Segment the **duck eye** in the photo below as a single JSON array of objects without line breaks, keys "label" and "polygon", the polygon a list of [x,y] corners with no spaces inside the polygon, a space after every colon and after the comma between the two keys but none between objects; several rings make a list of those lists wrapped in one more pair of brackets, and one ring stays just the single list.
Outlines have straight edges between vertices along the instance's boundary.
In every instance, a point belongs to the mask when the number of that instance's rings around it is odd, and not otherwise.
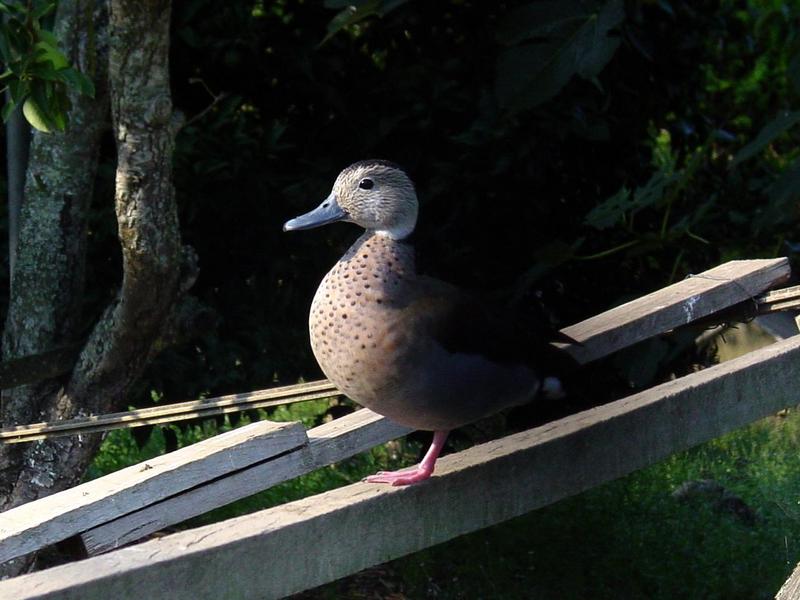
[{"label": "duck eye", "polygon": [[372,180],[368,178],[363,178],[359,183],[359,187],[362,189],[368,190],[373,188],[374,184],[373,180]]}]

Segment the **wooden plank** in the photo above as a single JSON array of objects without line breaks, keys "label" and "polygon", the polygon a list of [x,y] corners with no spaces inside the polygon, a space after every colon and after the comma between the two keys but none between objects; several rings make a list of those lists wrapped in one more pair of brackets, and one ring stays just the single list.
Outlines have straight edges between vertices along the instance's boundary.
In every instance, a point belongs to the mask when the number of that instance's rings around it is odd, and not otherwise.
[{"label": "wooden plank", "polygon": [[278,484],[368,450],[373,447],[409,433],[410,429],[396,424],[367,409],[362,409],[307,431],[309,443],[299,449],[199,486],[96,527],[82,534],[85,546],[90,555],[106,552],[139,539],[156,531],[248,496]]},{"label": "wooden plank", "polygon": [[567,350],[579,363],[586,363],[658,334],[686,324],[752,298],[787,279],[790,274],[790,266],[786,258],[731,261],[719,266],[622,305],[562,330],[566,334],[583,345],[555,344]]},{"label": "wooden plank", "polygon": [[109,598],[160,597],[168,589],[172,600],[278,598],[519,515],[596,486],[797,403],[796,391],[800,385],[800,340],[799,336],[598,408],[441,458],[435,475],[424,484],[399,488],[359,483],[245,516],[179,533],[70,564],[0,582],[0,597],[92,600]]},{"label": "wooden plank", "polygon": [[758,304],[770,304],[776,302],[781,302],[800,298],[800,285],[797,285],[769,291],[757,297],[756,300]]},{"label": "wooden plank", "polygon": [[163,498],[301,446],[308,441],[302,423],[277,423],[261,421],[211,438],[38,500],[11,509],[0,514],[0,563],[36,550],[79,533],[97,525],[152,503],[154,498]]},{"label": "wooden plank", "polygon": [[328,380],[321,380],[311,382],[179,403],[108,414],[83,417],[47,423],[38,423],[12,427],[0,430],[0,442],[9,443],[28,442],[61,435],[73,435],[105,431],[113,429],[143,426],[229,413],[258,408],[262,408],[340,395],[336,387]]},{"label": "wooden plank", "polygon": [[775,598],[777,600],[797,600],[800,596],[800,564],[798,564],[790,576],[781,587]]}]

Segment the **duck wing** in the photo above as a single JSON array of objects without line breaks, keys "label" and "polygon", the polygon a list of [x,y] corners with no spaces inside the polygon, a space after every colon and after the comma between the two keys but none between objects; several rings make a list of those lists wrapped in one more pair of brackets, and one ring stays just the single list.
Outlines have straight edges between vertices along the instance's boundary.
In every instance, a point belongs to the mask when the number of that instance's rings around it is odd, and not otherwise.
[{"label": "duck wing", "polygon": [[538,372],[563,372],[570,360],[566,354],[553,347],[549,342],[558,337],[558,333],[530,315],[516,314],[500,304],[460,289],[450,284],[430,277],[420,276],[415,287],[415,297],[411,301],[417,311],[425,316],[425,326],[431,336],[449,352],[481,355],[499,364],[521,364],[535,367]]}]

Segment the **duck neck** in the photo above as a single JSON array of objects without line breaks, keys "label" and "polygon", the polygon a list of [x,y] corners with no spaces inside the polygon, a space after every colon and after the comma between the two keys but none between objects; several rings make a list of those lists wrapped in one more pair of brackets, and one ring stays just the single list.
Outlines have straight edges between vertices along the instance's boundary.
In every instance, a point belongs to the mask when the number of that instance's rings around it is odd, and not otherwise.
[{"label": "duck neck", "polygon": [[382,234],[374,230],[368,230],[358,238],[341,259],[347,263],[353,260],[362,261],[367,261],[374,264],[383,264],[391,270],[410,274],[415,272],[415,266],[414,249],[408,238],[400,239],[395,239]]}]

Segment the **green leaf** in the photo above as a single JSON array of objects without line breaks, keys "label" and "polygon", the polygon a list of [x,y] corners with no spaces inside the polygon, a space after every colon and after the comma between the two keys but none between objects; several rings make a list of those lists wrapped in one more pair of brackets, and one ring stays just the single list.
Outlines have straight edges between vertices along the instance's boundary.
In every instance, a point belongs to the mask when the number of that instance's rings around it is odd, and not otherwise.
[{"label": "green leaf", "polygon": [[53,112],[51,116],[56,130],[63,131],[66,129],[68,122],[67,116],[69,108],[69,102],[65,95],[62,94],[59,108],[57,111]]},{"label": "green leaf", "polygon": [[44,132],[50,132],[54,130],[63,131],[67,123],[66,110],[69,104],[62,86],[55,86],[52,82],[41,80],[34,80],[31,86],[31,95],[23,106],[23,113],[32,126]]},{"label": "green leaf", "polygon": [[40,62],[34,63],[29,66],[28,73],[31,76],[36,79],[41,79],[51,81],[61,81],[59,74],[52,66],[53,65],[49,62]]},{"label": "green leaf", "polygon": [[12,57],[9,45],[9,41],[5,30],[0,27],[0,56],[2,56],[2,60],[7,64],[12,61]]},{"label": "green leaf", "polygon": [[66,84],[71,89],[79,91],[81,94],[94,97],[95,92],[95,88],[91,79],[82,73],[70,67],[61,70],[57,72],[58,79]]},{"label": "green leaf", "polygon": [[34,9],[30,14],[31,18],[36,21],[38,21],[52,13],[56,7],[56,2],[41,2],[36,5]]},{"label": "green leaf", "polygon": [[327,27],[327,33],[319,45],[324,44],[341,30],[358,23],[372,16],[384,16],[404,4],[409,0],[361,0],[344,2],[340,0],[326,0],[324,4],[326,8],[342,9],[329,23]]},{"label": "green leaf", "polygon": [[777,137],[792,127],[800,121],[800,111],[782,111],[776,118],[766,125],[761,130],[754,140],[737,152],[730,165],[730,168],[734,168],[741,163],[753,157],[759,153],[773,141]]},{"label": "green leaf", "polygon": [[627,211],[633,208],[634,204],[633,197],[630,190],[623,186],[618,192],[595,207],[585,216],[584,223],[598,230],[602,230],[610,228],[620,222]]},{"label": "green leaf", "polygon": [[27,55],[30,51],[30,38],[23,24],[16,19],[11,18],[7,21],[4,30],[13,59],[14,54],[19,55]]},{"label": "green leaf", "polygon": [[8,81],[8,88],[11,99],[17,104],[21,103],[30,92],[30,82],[14,78]]},{"label": "green leaf", "polygon": [[627,213],[634,214],[643,209],[659,203],[664,197],[666,188],[677,180],[681,173],[671,174],[662,170],[655,172],[645,184],[639,187],[632,193],[624,186],[615,194],[592,209],[586,216],[584,222],[588,225],[598,230],[607,229],[619,223]]},{"label": "green leaf", "polygon": [[44,41],[40,41],[35,44],[35,62],[39,63],[46,62],[51,63],[54,70],[59,70],[69,66],[69,62],[64,54],[56,47]]},{"label": "green leaf", "polygon": [[580,25],[585,18],[585,10],[579,0],[547,0],[526,5],[511,11],[501,18],[495,28],[495,38],[499,43],[507,45],[516,45],[523,41],[535,38],[544,38],[566,35]]},{"label": "green leaf", "polygon": [[53,47],[58,48],[58,40],[52,32],[45,30],[40,30],[38,33],[40,40],[45,42]]},{"label": "green leaf", "polygon": [[548,43],[523,46],[507,50],[499,57],[495,87],[495,92],[500,105],[510,110],[518,110],[535,107],[554,97],[568,82],[575,72],[571,64],[571,58],[561,45]]},{"label": "green leaf", "polygon": [[657,171],[647,182],[645,185],[637,188],[634,194],[634,212],[658,203],[664,196],[665,188],[676,180],[680,173],[670,174],[665,171]]},{"label": "green leaf", "polygon": [[33,97],[29,97],[23,104],[23,113],[27,121],[36,129],[45,133],[49,133],[53,130],[54,126],[37,102],[35,101]]},{"label": "green leaf", "polygon": [[0,114],[4,123],[7,122],[14,110],[16,109],[17,105],[13,100],[8,100],[3,106],[2,110]]},{"label": "green leaf", "polygon": [[380,0],[369,0],[358,4],[352,3],[349,4],[334,17],[329,23],[327,27],[327,33],[320,44],[325,43],[340,31],[345,28],[361,21],[370,16],[377,15]]},{"label": "green leaf", "polygon": [[[534,22],[515,31],[506,30],[501,35],[510,40],[544,36],[545,39],[522,45],[511,47],[501,54],[498,60],[495,90],[498,102],[504,108],[512,112],[532,108],[552,98],[576,75],[592,80],[600,73],[619,47],[620,39],[609,35],[610,31],[621,23],[624,18],[623,0],[610,0],[600,5],[593,3],[594,10],[587,9],[584,3],[568,2],[563,5],[548,2],[543,4],[552,9],[550,21]],[[544,12],[537,4],[526,8],[530,16]]]},{"label": "green leaf", "polygon": [[612,37],[608,35],[610,30],[620,25],[625,17],[623,2],[614,0],[606,3],[596,16],[594,22],[590,20],[583,29],[580,43],[575,45],[582,53],[576,60],[577,67],[576,71],[578,75],[586,79],[591,79],[597,76],[611,59],[618,48],[621,41],[619,37]]}]

